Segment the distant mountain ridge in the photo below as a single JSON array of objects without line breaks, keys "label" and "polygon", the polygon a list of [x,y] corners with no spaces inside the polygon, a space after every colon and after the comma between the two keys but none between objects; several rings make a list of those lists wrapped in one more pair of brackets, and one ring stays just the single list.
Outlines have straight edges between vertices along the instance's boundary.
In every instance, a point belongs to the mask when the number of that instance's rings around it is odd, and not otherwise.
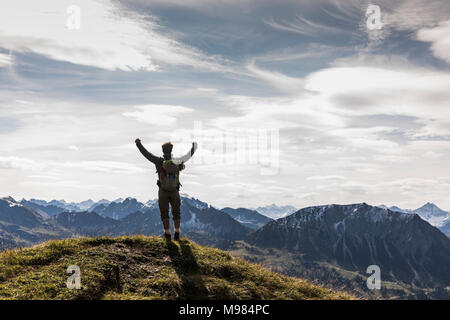
[{"label": "distant mountain ridge", "polygon": [[[424,205],[414,210],[410,209],[402,209],[397,206],[393,206],[389,207],[390,210],[400,212],[413,214],[417,214],[423,219],[430,223],[432,225],[438,228],[445,234],[450,237],[450,212],[441,209],[433,203],[428,202]],[[380,205],[379,207],[384,208],[389,208],[384,205]]]},{"label": "distant mountain ridge", "polygon": [[132,213],[138,212],[144,212],[148,210],[149,206],[140,202],[133,198],[128,198],[120,202],[111,202],[108,204],[102,204],[96,205],[89,210],[89,211],[97,213],[102,216],[118,220],[123,218]]},{"label": "distant mountain ridge", "polygon": [[0,198],[0,249],[22,246],[27,246],[51,239],[57,239],[63,237],[68,237],[72,235],[70,231],[46,219],[34,210],[23,205],[17,202],[11,197],[6,197],[4,198]]},{"label": "distant mountain ridge", "polygon": [[[89,200],[78,202],[67,202],[64,200],[54,200],[48,201],[36,199],[23,199],[19,202],[41,213],[44,216],[52,216],[64,212],[83,212],[87,211],[92,212],[94,211],[99,214],[106,217],[110,217],[114,219],[119,219],[137,211],[143,212],[151,207],[158,206],[158,199],[151,199],[144,203],[140,202],[133,198],[129,197],[125,199],[121,198],[111,201],[106,199],[102,199],[98,201]],[[254,209],[248,208],[238,208],[242,209],[254,211],[270,219],[276,219],[290,214],[298,210],[294,207],[289,205],[283,206],[277,206],[275,203],[267,206]],[[210,205],[195,198],[195,205],[206,207]],[[191,198],[189,195],[182,193],[180,197],[187,199]]]},{"label": "distant mountain ridge", "polygon": [[292,206],[288,205],[282,206],[277,206],[276,204],[272,204],[267,206],[262,207],[258,207],[251,210],[255,210],[261,214],[273,219],[276,219],[284,217],[297,211],[298,209]]},{"label": "distant mountain ridge", "polygon": [[57,206],[51,205],[44,205],[40,202],[31,201],[31,200],[28,201],[24,199],[23,199],[19,202],[23,205],[34,210],[42,216],[42,217],[47,219],[52,216],[56,215],[65,211],[65,209]]},{"label": "distant mountain ridge", "polygon": [[102,204],[107,205],[113,202],[121,202],[123,201],[122,197],[113,201],[102,199],[98,201],[94,201],[91,199],[79,202],[71,202],[69,203],[62,199],[60,200],[54,200],[48,201],[37,199],[32,198],[28,200],[23,199],[19,202],[30,207],[37,207],[41,210],[47,210],[46,212],[51,216],[55,214],[47,212],[53,210],[53,212],[59,211],[76,212],[91,211],[94,207]]},{"label": "distant mountain ridge", "polygon": [[257,230],[269,222],[273,221],[273,219],[261,214],[257,211],[244,208],[240,208],[234,209],[229,207],[225,207],[220,210],[228,214],[237,221],[243,225],[253,230]]},{"label": "distant mountain ridge", "polygon": [[[26,246],[50,239],[77,236],[116,235],[141,234],[150,235],[159,235],[162,231],[159,209],[157,201],[150,201],[144,204],[133,198],[128,198],[119,202],[111,202],[107,205],[101,204],[95,207],[90,211],[64,211],[55,205],[64,205],[64,201],[55,201],[45,202],[37,200],[30,201],[22,200],[20,204],[12,198],[5,198],[0,202],[4,208],[0,213],[0,238],[7,244],[2,247]],[[193,197],[181,196],[181,225],[183,232],[199,243],[217,245],[223,241],[244,239],[251,230],[235,220],[229,215]],[[37,229],[45,232],[42,236],[33,236],[33,232],[38,234]],[[27,234],[20,230],[24,227],[32,229]],[[90,206],[91,202],[86,202],[85,207]],[[21,234],[26,238],[21,240]],[[30,221],[34,221],[29,227]],[[23,214],[19,215],[16,211]]]},{"label": "distant mountain ridge", "polygon": [[103,217],[94,212],[64,212],[52,217],[52,221],[54,221],[57,225],[62,226],[67,229],[78,235],[89,236],[110,235],[112,230],[119,225],[119,221],[112,219],[108,217]]}]

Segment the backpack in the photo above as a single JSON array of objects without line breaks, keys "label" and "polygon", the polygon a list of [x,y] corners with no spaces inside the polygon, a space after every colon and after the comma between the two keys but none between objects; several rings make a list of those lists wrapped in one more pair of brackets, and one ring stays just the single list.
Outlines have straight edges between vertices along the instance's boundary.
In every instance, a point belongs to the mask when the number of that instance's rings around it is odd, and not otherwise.
[{"label": "backpack", "polygon": [[177,165],[171,160],[164,160],[161,169],[159,173],[159,176],[160,186],[163,190],[171,192],[172,191],[177,191],[180,184],[179,181],[179,175],[180,169],[179,165]]}]

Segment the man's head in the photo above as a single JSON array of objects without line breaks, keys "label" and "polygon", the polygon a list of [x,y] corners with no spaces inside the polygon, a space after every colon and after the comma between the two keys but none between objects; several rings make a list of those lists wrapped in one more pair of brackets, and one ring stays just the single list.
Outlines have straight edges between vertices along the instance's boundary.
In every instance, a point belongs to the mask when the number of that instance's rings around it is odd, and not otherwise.
[{"label": "man's head", "polygon": [[164,156],[170,156],[172,152],[173,146],[174,145],[170,142],[167,142],[162,145],[162,149]]}]

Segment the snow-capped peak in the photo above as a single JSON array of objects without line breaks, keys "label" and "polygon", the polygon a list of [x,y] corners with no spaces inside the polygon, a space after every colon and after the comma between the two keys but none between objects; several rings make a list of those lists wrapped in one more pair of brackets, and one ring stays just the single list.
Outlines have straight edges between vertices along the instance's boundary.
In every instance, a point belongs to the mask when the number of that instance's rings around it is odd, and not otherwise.
[{"label": "snow-capped peak", "polygon": [[275,219],[282,218],[287,216],[297,211],[295,207],[288,205],[283,206],[279,206],[275,204],[272,204],[267,206],[254,208],[251,210],[254,210],[268,217]]},{"label": "snow-capped peak", "polygon": [[6,201],[9,207],[23,207],[23,205],[15,201],[15,199],[10,196],[6,197],[4,197],[0,199],[1,200]]},{"label": "snow-capped peak", "polygon": [[435,204],[429,202],[427,203],[421,207],[412,211],[412,213],[416,213],[431,224],[437,227],[439,227],[443,226],[446,222],[450,220],[450,212],[445,211],[436,206]]}]

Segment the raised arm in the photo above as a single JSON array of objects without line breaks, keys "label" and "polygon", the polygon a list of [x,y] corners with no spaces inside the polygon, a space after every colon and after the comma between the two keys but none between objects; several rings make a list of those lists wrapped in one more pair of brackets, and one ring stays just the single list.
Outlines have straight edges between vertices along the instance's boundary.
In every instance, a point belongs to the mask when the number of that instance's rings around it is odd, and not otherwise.
[{"label": "raised arm", "polygon": [[136,139],[135,142],[137,147],[144,157],[146,158],[153,163],[157,163],[155,162],[160,158],[147,151],[145,148],[141,143],[140,139]]},{"label": "raised arm", "polygon": [[180,157],[173,157],[172,160],[175,164],[179,164],[187,162],[194,154],[197,149],[198,146],[196,142],[193,142],[192,145],[191,149],[184,155]]}]

